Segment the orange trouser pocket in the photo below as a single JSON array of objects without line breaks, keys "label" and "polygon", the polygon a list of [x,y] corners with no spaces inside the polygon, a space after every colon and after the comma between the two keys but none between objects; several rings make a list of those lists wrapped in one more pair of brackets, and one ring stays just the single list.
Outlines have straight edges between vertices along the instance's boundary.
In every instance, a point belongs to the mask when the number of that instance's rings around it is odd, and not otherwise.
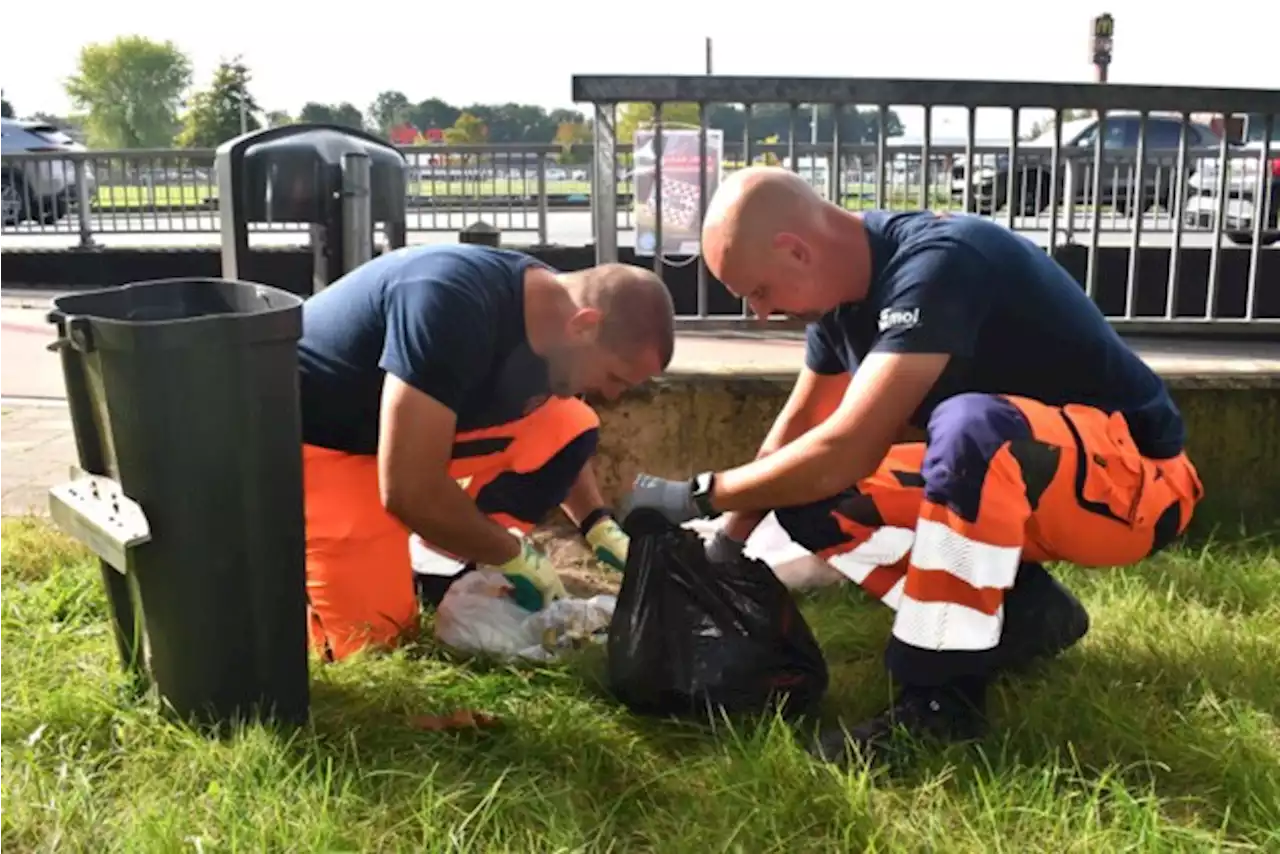
[{"label": "orange trouser pocket", "polygon": [[1160,549],[1186,528],[1203,491],[1197,472],[1185,453],[1163,460],[1150,459],[1139,453],[1123,416],[1074,403],[1060,408],[1021,398],[1010,398],[1028,420],[1036,439],[1060,449],[1061,462],[1032,519],[1028,538],[1049,558],[1063,559],[1084,565],[1122,565],[1139,560]]},{"label": "orange trouser pocket", "polygon": [[413,587],[407,528],[383,509],[379,493],[376,457],[349,454],[304,444],[304,481],[310,638],[313,648],[332,659],[338,660],[365,646],[390,646],[417,627],[418,607]]}]

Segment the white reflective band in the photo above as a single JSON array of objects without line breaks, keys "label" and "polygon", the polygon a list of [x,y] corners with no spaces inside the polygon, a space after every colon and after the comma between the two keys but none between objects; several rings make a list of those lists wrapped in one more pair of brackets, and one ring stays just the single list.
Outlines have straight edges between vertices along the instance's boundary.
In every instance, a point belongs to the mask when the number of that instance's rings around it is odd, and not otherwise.
[{"label": "white reflective band", "polygon": [[882,598],[882,602],[895,611],[899,610],[903,596],[903,590],[905,585],[906,575],[898,580]]},{"label": "white reflective band", "polygon": [[856,583],[862,584],[873,569],[883,566],[891,566],[899,562],[911,551],[916,534],[912,529],[892,527],[883,527],[878,529],[864,542],[850,551],[828,558],[828,563],[835,569]]},{"label": "white reflective band", "polygon": [[936,651],[979,651],[993,649],[1000,640],[1003,617],[1003,605],[994,616],[959,604],[942,602],[922,602],[904,594],[899,603],[892,633],[895,638],[913,647]]},{"label": "white reflective band", "polygon": [[988,587],[1006,589],[1013,586],[1021,556],[1021,547],[995,546],[975,541],[938,522],[920,518],[917,523],[911,561],[913,567],[923,570],[939,570],[946,571],[976,588]]}]

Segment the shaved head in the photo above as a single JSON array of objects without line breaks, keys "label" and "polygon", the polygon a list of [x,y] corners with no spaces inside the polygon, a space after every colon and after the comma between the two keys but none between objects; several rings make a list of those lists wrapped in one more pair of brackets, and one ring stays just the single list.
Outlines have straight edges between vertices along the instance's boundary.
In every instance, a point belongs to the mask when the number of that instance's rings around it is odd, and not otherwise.
[{"label": "shaved head", "polygon": [[781,167],[751,166],[730,174],[719,186],[708,206],[701,235],[702,252],[708,269],[732,294],[744,298],[758,317],[778,313],[805,320],[813,320],[849,297],[850,283],[847,269],[866,249],[857,242],[866,240],[859,221],[842,208],[828,202],[800,175]]},{"label": "shaved head", "polygon": [[788,169],[768,166],[753,166],[733,172],[721,184],[709,204],[702,232],[703,251],[709,269],[719,278],[734,275],[734,268],[752,264],[762,251],[771,245],[774,237],[781,231],[803,232],[814,223],[825,202],[805,179]]}]

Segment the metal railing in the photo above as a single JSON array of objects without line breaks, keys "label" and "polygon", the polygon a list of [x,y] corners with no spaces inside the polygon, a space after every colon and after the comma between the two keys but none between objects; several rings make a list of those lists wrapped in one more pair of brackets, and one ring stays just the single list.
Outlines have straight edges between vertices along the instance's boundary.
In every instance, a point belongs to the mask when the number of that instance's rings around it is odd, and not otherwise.
[{"label": "metal railing", "polygon": [[[948,144],[911,145],[890,137],[883,143],[841,143],[832,168],[836,145],[795,142],[769,144],[726,140],[723,166],[728,173],[746,162],[793,162],[830,199],[835,192],[848,209],[967,211],[996,216],[1018,230],[1053,233],[1053,243],[1073,241],[1079,232],[1130,232],[1133,228],[1137,149],[1108,149],[1098,183],[1103,203],[1094,219],[1095,164],[1092,150],[1060,150],[1057,162],[1078,192],[1064,197],[1055,219],[1047,196],[1053,152],[1022,148],[1011,162],[1009,146]],[[218,232],[218,191],[211,149],[5,153],[6,203],[4,234],[24,239],[76,237],[86,247],[98,236],[203,236],[212,244]],[[415,147],[402,149],[408,160],[407,224],[409,233],[455,233],[478,219],[485,219],[519,243],[592,243],[600,220],[588,221],[595,183],[592,146],[492,146]],[[1202,181],[1204,174],[1233,173],[1257,155],[1230,147],[1225,154],[1228,170],[1219,169],[1219,147],[1188,146],[1179,170],[1176,151],[1145,153],[1143,175],[1144,232],[1172,233],[1181,219],[1184,233],[1211,233],[1213,218],[1185,216],[1185,200],[1213,196],[1215,187]],[[635,231],[633,150],[630,144],[615,145],[616,233]],[[252,231],[283,243],[303,241],[309,228],[301,223],[253,223]],[[1015,205],[1007,204],[1007,162],[1015,163]],[[958,190],[968,157],[974,178],[965,190]],[[1252,235],[1227,229],[1228,236],[1245,243]],[[1226,214],[1242,204],[1238,195],[1227,200]]]},{"label": "metal railing", "polygon": [[[791,169],[824,155],[828,162],[828,197],[847,198],[846,158],[872,156],[876,165],[874,207],[893,207],[889,163],[905,156],[922,166],[918,207],[931,207],[937,159],[964,155],[945,180],[963,210],[991,210],[1011,228],[1043,227],[1046,247],[1085,240],[1084,288],[1091,297],[1098,297],[1100,251],[1120,237],[1119,247],[1128,249],[1122,311],[1107,314],[1118,324],[1166,326],[1211,324],[1253,332],[1264,326],[1273,332],[1280,315],[1258,312],[1261,297],[1273,298],[1280,289],[1280,274],[1272,272],[1264,282],[1264,246],[1275,239],[1280,146],[1273,147],[1280,92],[1271,90],[971,81],[725,77],[709,76],[574,76],[573,100],[593,105],[594,182],[607,187],[620,170],[616,132],[619,106],[640,103],[651,108],[651,186],[665,188],[662,108],[669,103],[698,105],[696,185],[690,193],[700,223],[709,197],[708,120],[711,105],[738,104],[744,108],[743,159],[750,161],[761,147],[753,143],[752,111],[762,104],[790,105],[790,130],[784,147]],[[1224,137],[1216,138],[1216,152],[1194,145],[1204,137],[1190,117],[1194,113],[1259,115],[1266,126],[1257,149],[1239,150]],[[1135,312],[1140,274],[1159,223],[1146,214],[1155,205],[1168,209],[1166,247],[1162,313]],[[1249,246],[1241,313],[1219,312],[1225,239]],[[617,259],[617,200],[611,194],[592,197],[597,262]],[[1206,246],[1208,265],[1203,312],[1178,312],[1179,293],[1190,273],[1184,248]],[[886,132],[889,108],[910,105],[923,109],[924,131],[917,146],[895,145]],[[875,143],[850,148],[840,138],[840,111],[870,105],[877,118]],[[977,146],[976,112],[986,107],[1008,110],[1009,144],[993,149]],[[833,141],[819,146],[800,142],[801,107],[833,110]],[[940,107],[963,110],[967,129],[962,147],[934,144],[933,115]],[[1051,110],[1051,144],[1032,147],[1019,137],[1023,112]],[[1064,114],[1084,109],[1095,118],[1091,144],[1065,147]],[[664,191],[651,193],[654,270],[664,271]],[[1137,123],[1131,146],[1109,147],[1108,124],[1131,120]],[[708,318],[708,274],[700,256],[696,260],[697,317]],[[1154,129],[1171,118],[1178,124],[1176,149],[1156,150]],[[1105,237],[1104,223],[1123,221],[1123,233]],[[980,158],[992,153],[995,163]]]},{"label": "metal railing", "polygon": [[[663,211],[664,156],[657,156],[674,130],[653,122],[637,174],[634,146],[616,140],[617,108],[628,103],[697,103],[701,120],[693,129],[699,162],[707,162],[709,106],[730,102],[744,106],[741,138],[723,140],[719,166],[726,172],[752,162],[780,162],[809,177],[822,193],[851,210],[936,210],[989,216],[1049,247],[1084,246],[1084,287],[1096,297],[1102,252],[1127,247],[1123,307],[1107,313],[1122,323],[1193,320],[1221,325],[1273,315],[1257,308],[1280,287],[1269,244],[1279,238],[1280,145],[1274,145],[1280,94],[1272,91],[988,82],[688,77],[575,77],[574,98],[594,104],[594,143],[585,146],[529,145],[422,146],[402,148],[408,162],[407,227],[411,243],[447,239],[479,219],[499,227],[507,244],[595,245],[598,260],[617,258],[619,247],[641,239],[655,243],[652,265],[665,273],[696,260],[696,318],[709,317],[708,276],[696,252],[674,262],[663,238],[674,211]],[[215,245],[219,238],[218,196],[213,149],[5,153],[4,247]],[[1192,113],[1214,113],[1272,116],[1248,149],[1230,143],[1190,118]],[[761,144],[753,133],[752,110],[773,102],[789,108],[789,131],[784,142]],[[250,225],[253,245],[306,245],[311,229],[304,223],[265,222]],[[919,142],[886,135],[888,112],[912,104],[924,118]],[[862,103],[873,107],[872,139],[842,140],[839,116]],[[1202,310],[1180,310],[1179,292],[1201,265],[1194,251],[1209,255]],[[1162,266],[1162,314],[1138,310],[1136,282]],[[993,145],[977,137],[978,111],[1004,110],[1009,142]],[[1021,118],[1039,107],[1050,111],[1049,131],[1034,142],[1019,138]],[[1084,109],[1098,131],[1081,145],[1064,131],[1063,115]],[[933,118],[949,107],[962,110],[966,133],[944,142]],[[830,139],[817,144],[806,140],[810,104],[829,110]],[[694,237],[709,188],[717,178],[700,168],[691,193]],[[1223,281],[1235,288],[1247,277],[1242,312],[1218,311]],[[1125,122],[1137,128],[1126,147],[1096,144]],[[1175,132],[1157,140],[1156,125],[1171,121]],[[1241,267],[1231,244],[1247,247],[1247,264]]]},{"label": "metal railing", "polygon": [[[146,236],[132,245],[163,245],[203,236],[205,243],[216,243],[219,230],[218,189],[212,149],[4,153],[5,206],[3,233],[19,239],[10,245],[25,245],[22,241],[75,236],[84,247],[121,235]],[[559,146],[478,146],[402,148],[408,162],[407,227],[412,233],[456,232],[481,217],[507,232],[528,234],[541,244],[548,241],[548,202],[566,199],[583,181],[547,179],[558,174],[550,155],[563,153]],[[306,243],[309,227],[307,223],[265,222],[249,226],[262,243]]]}]

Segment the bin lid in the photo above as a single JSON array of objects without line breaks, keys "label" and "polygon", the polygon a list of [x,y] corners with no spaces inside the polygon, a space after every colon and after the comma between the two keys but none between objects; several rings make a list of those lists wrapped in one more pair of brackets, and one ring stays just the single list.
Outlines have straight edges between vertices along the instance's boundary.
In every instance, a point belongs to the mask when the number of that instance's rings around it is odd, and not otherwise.
[{"label": "bin lid", "polygon": [[404,155],[392,146],[335,129],[321,127],[303,130],[292,134],[270,137],[258,142],[250,142],[243,152],[246,164],[270,163],[285,160],[307,162],[319,162],[333,166],[340,166],[344,153],[361,152],[369,156],[371,170],[384,169],[402,170],[406,162]]},{"label": "bin lid", "polygon": [[274,340],[297,340],[301,333],[302,297],[278,288],[251,282],[210,278],[178,278],[146,281],[55,297],[47,319],[58,326],[60,337],[79,350],[164,348],[202,346],[224,346],[236,342],[248,344]]}]

